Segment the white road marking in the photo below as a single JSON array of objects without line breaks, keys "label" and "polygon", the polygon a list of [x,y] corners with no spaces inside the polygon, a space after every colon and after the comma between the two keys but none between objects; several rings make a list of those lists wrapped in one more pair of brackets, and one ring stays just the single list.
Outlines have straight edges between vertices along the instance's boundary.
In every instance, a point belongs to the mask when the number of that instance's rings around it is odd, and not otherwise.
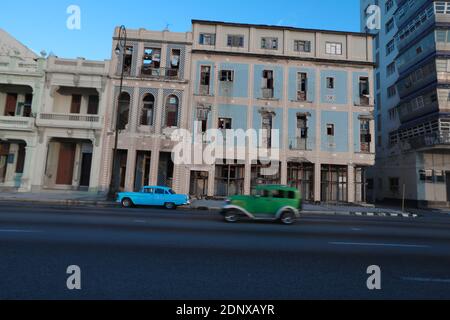
[{"label": "white road marking", "polygon": [[351,228],[352,231],[362,231],[362,229],[358,228]]},{"label": "white road marking", "polygon": [[142,223],[140,224],[145,223],[147,222],[144,220],[134,220],[135,223]]},{"label": "white road marking", "polygon": [[44,231],[38,230],[22,230],[6,229],[0,229],[0,233],[41,233]]},{"label": "white road marking", "polygon": [[361,243],[341,242],[330,242],[329,244],[333,245],[348,246],[365,246],[384,247],[389,247],[408,248],[430,248],[430,246],[426,245],[420,245],[400,244],[393,244],[373,243]]},{"label": "white road marking", "polygon": [[409,277],[404,277],[401,279],[405,281],[418,282],[423,282],[440,283],[449,283],[450,285],[450,279],[439,279],[427,278]]}]

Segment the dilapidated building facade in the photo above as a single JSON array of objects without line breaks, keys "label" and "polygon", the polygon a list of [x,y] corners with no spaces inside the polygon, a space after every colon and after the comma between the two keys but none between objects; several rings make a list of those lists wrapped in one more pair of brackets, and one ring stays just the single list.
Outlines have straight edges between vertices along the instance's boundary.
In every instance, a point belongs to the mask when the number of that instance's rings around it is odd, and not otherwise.
[{"label": "dilapidated building facade", "polygon": [[[247,150],[244,159],[225,156],[217,160],[216,166],[202,165],[190,168],[190,185],[185,185],[191,194],[224,197],[236,194],[250,194],[260,184],[282,184],[298,187],[306,201],[343,202],[364,202],[366,186],[365,169],[373,165],[375,156],[373,107],[374,103],[372,37],[361,33],[314,30],[284,27],[193,20],[192,81],[192,102],[190,106],[191,130],[195,121],[203,124],[197,130],[218,129],[225,131],[255,129],[278,130],[279,168],[271,175],[264,174],[265,164]],[[258,149],[269,149],[275,137],[269,136],[258,140]]]},{"label": "dilapidated building facade", "polygon": [[[128,41],[124,52],[116,56],[115,50],[117,46],[119,29],[115,29],[112,50],[112,58],[109,73],[111,81],[111,91],[105,125],[105,138],[101,168],[101,190],[108,191],[111,178],[115,128],[117,120],[119,133],[117,158],[115,172],[117,185],[115,189],[131,191],[140,189],[143,185],[160,185],[169,186],[180,193],[185,191],[182,187],[187,178],[185,166],[176,166],[172,160],[172,151],[175,145],[171,138],[172,133],[175,129],[188,127],[189,85],[192,38],[190,33],[175,33],[167,31],[127,30]],[[122,92],[120,92],[120,78],[122,70],[122,60],[124,64],[124,79]]]}]

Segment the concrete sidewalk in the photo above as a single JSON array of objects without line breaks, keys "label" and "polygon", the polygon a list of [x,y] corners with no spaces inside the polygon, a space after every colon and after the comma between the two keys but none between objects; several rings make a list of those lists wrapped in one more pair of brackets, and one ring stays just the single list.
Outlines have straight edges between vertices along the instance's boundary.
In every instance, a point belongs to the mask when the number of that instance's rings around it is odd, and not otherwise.
[{"label": "concrete sidewalk", "polygon": [[4,192],[0,191],[0,202],[18,202],[43,204],[41,203],[60,205],[77,205],[84,206],[82,205],[99,206],[112,206],[116,205],[113,201],[108,201],[106,195],[100,195],[87,192],[67,191],[63,191],[55,192],[45,191],[37,193],[22,193]]}]

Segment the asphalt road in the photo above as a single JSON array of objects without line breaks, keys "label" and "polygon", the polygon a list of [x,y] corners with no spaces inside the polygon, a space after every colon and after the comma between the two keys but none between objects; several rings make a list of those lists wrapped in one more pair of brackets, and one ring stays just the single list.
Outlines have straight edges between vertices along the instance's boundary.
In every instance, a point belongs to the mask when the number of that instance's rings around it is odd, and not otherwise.
[{"label": "asphalt road", "polygon": [[[223,222],[220,216],[206,212],[170,211],[155,209],[123,209],[76,207],[56,207],[0,203],[0,299],[219,299],[223,300],[252,299],[450,299],[450,217],[419,218],[415,219],[318,216],[304,216],[295,226],[284,226],[276,224],[243,222],[231,225]],[[69,291],[66,286],[66,268],[72,264],[81,267],[81,290]],[[367,289],[367,267],[378,264],[382,272],[382,290],[372,291]]]}]

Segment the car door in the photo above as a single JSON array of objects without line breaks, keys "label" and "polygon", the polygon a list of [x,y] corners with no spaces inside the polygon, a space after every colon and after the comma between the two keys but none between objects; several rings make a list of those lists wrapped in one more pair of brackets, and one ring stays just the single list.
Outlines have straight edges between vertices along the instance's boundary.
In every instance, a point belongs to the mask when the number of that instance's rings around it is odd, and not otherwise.
[{"label": "car door", "polygon": [[165,190],[161,188],[156,188],[155,191],[155,199],[154,201],[156,206],[162,206],[166,203],[165,198]]},{"label": "car door", "polygon": [[255,197],[251,204],[251,212],[255,217],[260,218],[266,218],[269,214],[270,216],[270,206],[271,208],[273,202],[272,195],[271,191],[267,190],[261,190],[261,191],[257,197]]},{"label": "car door", "polygon": [[272,193],[273,199],[270,210],[271,210],[271,215],[275,218],[279,210],[289,204],[286,197],[287,193],[283,190],[273,190]]},{"label": "car door", "polygon": [[142,192],[141,192],[139,196],[141,204],[144,205],[153,206],[155,202],[155,192],[154,188],[144,188]]}]

